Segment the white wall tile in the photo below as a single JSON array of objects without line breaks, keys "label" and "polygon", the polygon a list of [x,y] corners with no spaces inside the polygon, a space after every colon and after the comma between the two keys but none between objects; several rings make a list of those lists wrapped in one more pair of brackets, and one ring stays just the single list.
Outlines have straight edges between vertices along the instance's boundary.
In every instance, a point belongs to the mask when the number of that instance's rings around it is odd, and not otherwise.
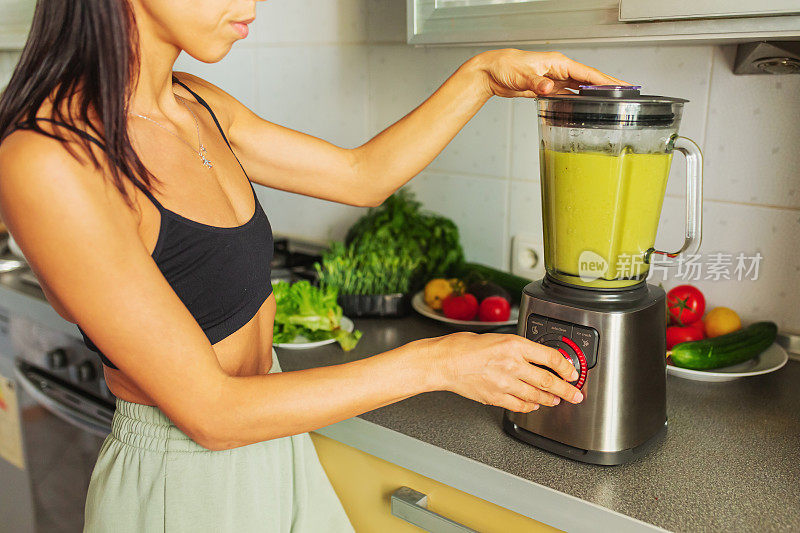
[{"label": "white wall tile", "polygon": [[367,0],[271,0],[258,3],[256,20],[251,27],[251,33],[248,37],[248,42],[265,44],[288,43],[362,43],[367,41],[366,21],[367,17]]},{"label": "white wall tile", "polygon": [[[436,48],[420,49],[402,45],[379,45],[372,48],[370,54],[370,91],[371,131],[377,132],[406,115],[427,98],[464,62],[478,52],[470,48]],[[505,177],[508,171],[509,102],[494,98],[482,108],[433,161],[428,168],[439,172],[476,174]]]},{"label": "white wall tile", "polygon": [[491,99],[480,110],[433,161],[429,168],[436,171],[471,173],[501,177],[507,177],[509,164],[508,159],[509,127],[510,116],[509,108],[512,103],[498,99]]},{"label": "white wall tile", "polygon": [[[759,252],[763,256],[757,281],[718,280],[704,279],[697,281],[677,278],[675,268],[671,271],[669,280],[664,283],[666,289],[685,282],[695,285],[705,293],[708,307],[725,306],[734,309],[745,321],[773,320],[783,329],[800,331],[800,309],[797,305],[797,299],[800,294],[800,248],[794,245],[800,235],[800,211],[734,204],[708,200],[704,205],[704,233],[700,253],[704,267],[712,260],[711,255],[717,253],[752,256]],[[683,241],[683,197],[666,197],[657,239],[657,246],[671,250],[679,248]]]},{"label": "white wall tile", "polygon": [[800,75],[734,75],[731,69],[736,47],[716,48],[711,90],[711,101],[705,150],[705,194],[708,198],[792,207],[800,207],[800,151],[796,148],[800,139]]},{"label": "white wall tile", "polygon": [[348,229],[359,217],[366,213],[367,209],[345,205],[304,196],[256,185],[256,193],[270,221],[274,233],[288,236],[299,237],[305,240],[317,241],[325,245],[332,240],[343,240]]},{"label": "white wall tile", "polygon": [[401,0],[367,0],[367,35],[369,43],[385,43],[389,42],[400,43],[405,43],[407,38],[406,19],[406,2]]},{"label": "white wall tile", "polygon": [[426,67],[432,60],[428,57],[435,53],[433,49],[411,47],[406,45],[378,45],[369,47],[369,106],[370,115],[369,130],[372,135],[377,133],[404,116],[417,106],[438,87],[437,81],[429,76]]},{"label": "white wall tile", "polygon": [[512,119],[513,127],[511,136],[512,152],[510,176],[515,179],[532,180],[538,180],[540,176],[539,151],[539,144],[537,103],[535,99],[521,98],[515,98],[512,103]]},{"label": "white wall tile", "polygon": [[367,48],[360,45],[332,46],[309,46],[262,47],[256,51],[256,82],[259,93],[259,101],[254,110],[263,118],[279,124],[320,138],[343,147],[356,147],[367,140]]},{"label": "white wall tile", "polygon": [[10,79],[14,69],[22,53],[18,51],[0,51],[0,93],[4,89]]},{"label": "white wall tile", "polygon": [[508,180],[478,177],[458,177],[429,171],[425,171],[411,181],[409,186],[415,193],[426,209],[439,213],[453,220],[459,228],[461,240],[467,260],[481,263],[500,268],[507,268],[508,248],[505,237],[505,225],[507,209]]},{"label": "white wall tile", "polygon": [[255,67],[255,49],[243,47],[236,44],[224,59],[216,63],[202,63],[182,52],[175,64],[174,70],[188,72],[204,79],[218,86],[251,109],[257,104],[257,90],[253,74]]},{"label": "white wall tile", "polygon": [[525,234],[539,237],[539,242],[543,242],[542,206],[540,186],[540,181],[525,181],[511,180],[510,188],[509,230],[508,241],[516,235]]}]

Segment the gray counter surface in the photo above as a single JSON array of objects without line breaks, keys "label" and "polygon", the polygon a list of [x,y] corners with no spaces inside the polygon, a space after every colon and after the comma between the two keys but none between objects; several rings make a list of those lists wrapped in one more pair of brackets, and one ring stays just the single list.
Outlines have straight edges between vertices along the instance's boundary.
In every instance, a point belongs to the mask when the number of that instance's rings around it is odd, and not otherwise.
[{"label": "gray counter surface", "polygon": [[[443,391],[423,394],[365,414],[360,418],[512,475],[671,531],[724,531],[771,530],[800,531],[800,363],[791,360],[783,369],[768,375],[725,383],[701,383],[668,376],[668,432],[662,444],[640,460],[625,465],[608,467],[583,464],[545,452],[509,437],[501,428],[502,411]],[[335,344],[307,351],[278,350],[283,371],[342,363],[384,351],[418,338],[434,336],[451,332],[435,322],[416,315],[400,320],[361,319],[354,322],[365,334],[356,349],[345,354]],[[563,513],[574,512],[566,505]]]},{"label": "gray counter surface", "polygon": [[[791,360],[783,369],[768,375],[726,383],[701,383],[668,377],[668,432],[662,444],[643,458],[624,466],[604,467],[578,463],[529,446],[506,435],[500,427],[501,411],[445,392],[423,394],[321,429],[320,433],[474,495],[567,531],[643,531],[664,529],[676,531],[800,531],[800,363]],[[379,353],[413,340],[450,333],[441,324],[413,315],[403,319],[356,319],[356,327],[365,333],[356,349],[345,354],[336,344],[310,350],[277,350],[284,372],[343,363]],[[80,337],[77,328],[64,320],[42,299],[41,291],[18,284],[12,275],[0,275],[0,305],[50,327]]]}]

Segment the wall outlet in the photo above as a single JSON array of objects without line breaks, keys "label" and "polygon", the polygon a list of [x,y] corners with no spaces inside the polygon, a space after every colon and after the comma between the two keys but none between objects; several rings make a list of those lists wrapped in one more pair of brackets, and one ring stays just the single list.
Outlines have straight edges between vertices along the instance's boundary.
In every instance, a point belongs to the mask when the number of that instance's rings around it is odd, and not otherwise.
[{"label": "wall outlet", "polygon": [[544,255],[544,247],[541,236],[526,234],[520,234],[512,237],[512,245],[511,270],[513,274],[533,280],[538,280],[543,278],[545,274]]}]

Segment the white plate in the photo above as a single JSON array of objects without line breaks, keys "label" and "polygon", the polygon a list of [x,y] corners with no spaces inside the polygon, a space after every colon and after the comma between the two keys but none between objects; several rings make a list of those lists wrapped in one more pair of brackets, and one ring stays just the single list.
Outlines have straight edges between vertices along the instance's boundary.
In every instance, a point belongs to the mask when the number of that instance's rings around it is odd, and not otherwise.
[{"label": "white plate", "polygon": [[[336,342],[334,338],[311,342],[302,335],[298,335],[291,343],[279,343],[272,345],[277,348],[295,349],[297,350],[314,348]],[[352,332],[354,329],[354,324],[351,319],[343,315],[339,323],[341,328],[348,332]]]},{"label": "white plate", "polygon": [[493,329],[504,326],[516,325],[518,321],[518,306],[512,306],[508,320],[495,322],[471,321],[458,320],[445,317],[442,313],[435,310],[428,306],[424,301],[424,292],[420,291],[414,295],[411,302],[412,306],[416,311],[425,316],[448,324],[458,329],[473,331],[480,331],[488,329]]},{"label": "white plate", "polygon": [[760,375],[776,371],[784,366],[788,360],[788,355],[784,348],[774,342],[770,347],[751,360],[736,365],[710,370],[695,370],[680,368],[667,363],[667,373],[686,379],[710,382],[724,382],[746,377]]}]

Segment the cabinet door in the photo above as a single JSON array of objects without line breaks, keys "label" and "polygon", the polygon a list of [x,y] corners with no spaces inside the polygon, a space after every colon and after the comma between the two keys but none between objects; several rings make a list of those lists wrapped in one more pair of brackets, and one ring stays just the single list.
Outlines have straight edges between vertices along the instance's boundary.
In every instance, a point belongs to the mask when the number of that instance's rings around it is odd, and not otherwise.
[{"label": "cabinet door", "polygon": [[693,42],[750,42],[760,40],[785,40],[800,37],[800,0],[725,0],[559,0],[407,0],[407,39],[410,44],[461,44],[478,43],[494,45],[508,43],[513,45],[538,44],[550,47],[565,43],[609,43],[636,42],[641,43],[670,41]]},{"label": "cabinet door", "polygon": [[357,533],[419,533],[421,529],[393,515],[390,510],[390,496],[399,488],[408,487],[428,496],[428,509],[468,528],[485,533],[507,533],[517,531],[551,533],[561,531],[481,499],[316,433],[310,433],[320,460]]},{"label": "cabinet door", "polygon": [[619,20],[624,21],[639,21],[672,20],[715,17],[720,18],[783,15],[800,14],[800,0],[763,0],[757,3],[750,0],[727,0],[723,2],[716,0],[672,0],[668,3],[661,0],[620,0],[620,13]]}]

